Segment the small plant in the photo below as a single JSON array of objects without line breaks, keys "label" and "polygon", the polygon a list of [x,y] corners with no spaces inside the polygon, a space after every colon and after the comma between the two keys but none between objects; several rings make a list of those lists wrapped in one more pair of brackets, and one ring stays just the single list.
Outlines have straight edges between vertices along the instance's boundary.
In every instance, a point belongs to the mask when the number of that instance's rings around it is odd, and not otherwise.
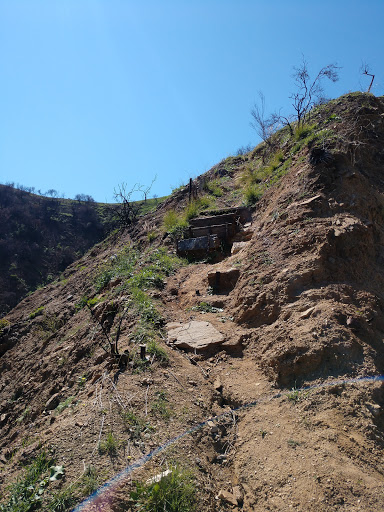
[{"label": "small plant", "polygon": [[200,302],[199,305],[195,306],[192,307],[192,310],[197,311],[199,311],[205,313],[218,313],[224,311],[222,310],[224,309],[215,307],[210,304],[206,302]]},{"label": "small plant", "polygon": [[293,440],[294,439],[291,439],[287,440],[288,447],[289,445],[290,447],[295,449],[296,447],[301,445],[301,442]]},{"label": "small plant", "polygon": [[134,508],[143,512],[193,512],[196,508],[196,491],[192,476],[189,472],[182,471],[177,468],[172,468],[170,473],[164,476],[158,481],[147,484],[143,484],[136,482],[136,489],[129,495],[134,503]]},{"label": "small plant", "polygon": [[85,470],[82,476],[81,483],[81,488],[84,495],[86,496],[90,495],[98,489],[99,483],[96,469],[92,466],[88,466]]},{"label": "small plant", "polygon": [[153,430],[149,423],[145,421],[131,411],[125,411],[127,410],[121,412],[121,416],[124,424],[125,429],[130,432],[131,439],[140,439],[142,434],[147,431]]},{"label": "small plant", "polygon": [[160,346],[159,346],[157,342],[153,340],[151,340],[147,345],[147,353],[155,357],[158,361],[164,365],[168,363],[169,361],[169,357],[165,349]]},{"label": "small plant", "polygon": [[98,448],[99,453],[100,455],[107,454],[111,457],[116,457],[119,446],[119,442],[112,432],[109,432],[105,440],[104,441],[100,441]]},{"label": "small plant", "polygon": [[44,310],[44,308],[42,305],[35,310],[29,314],[29,319],[33,319],[38,316],[43,314]]},{"label": "small plant", "polygon": [[247,206],[251,206],[257,203],[262,196],[264,191],[262,187],[258,184],[248,184],[250,185],[246,186],[243,193],[244,201]]},{"label": "small plant", "polygon": [[162,391],[158,391],[160,392],[156,392],[156,398],[154,402],[152,403],[151,408],[152,413],[156,416],[159,416],[164,419],[167,420],[171,417],[171,412],[168,407],[168,401],[167,394]]},{"label": "small plant", "polygon": [[216,180],[210,180],[212,181],[205,180],[203,184],[203,190],[204,190],[208,193],[216,197],[220,197],[223,195],[223,191],[221,187],[220,186],[219,182],[216,178]]},{"label": "small plant", "polygon": [[307,397],[309,392],[305,392],[295,387],[288,393],[287,398],[289,399],[288,400],[294,403],[298,403],[299,402]]},{"label": "small plant", "polygon": [[59,404],[55,409],[59,414],[72,404],[72,403],[75,398],[75,396],[70,396],[64,401]]},{"label": "small plant", "polygon": [[18,478],[15,483],[8,487],[9,495],[8,501],[0,505],[0,512],[28,512],[33,510],[38,507],[42,499],[42,496],[50,480],[49,476],[44,477],[54,462],[53,457],[43,450],[38,455],[24,470],[23,475]]},{"label": "small plant", "polygon": [[148,232],[147,237],[148,238],[148,242],[151,243],[155,240],[157,235],[156,236],[156,232],[152,230],[153,231]]},{"label": "small plant", "polygon": [[28,406],[23,412],[17,419],[16,422],[20,424],[21,423],[30,416],[31,412],[31,408]]},{"label": "small plant", "polygon": [[10,327],[10,323],[7,319],[3,318],[1,319],[0,320],[0,335],[4,333],[7,329],[8,331]]},{"label": "small plant", "polygon": [[294,133],[294,137],[296,141],[298,141],[307,138],[314,131],[315,127],[315,124],[311,125],[304,123],[306,124],[298,124],[295,129]]}]

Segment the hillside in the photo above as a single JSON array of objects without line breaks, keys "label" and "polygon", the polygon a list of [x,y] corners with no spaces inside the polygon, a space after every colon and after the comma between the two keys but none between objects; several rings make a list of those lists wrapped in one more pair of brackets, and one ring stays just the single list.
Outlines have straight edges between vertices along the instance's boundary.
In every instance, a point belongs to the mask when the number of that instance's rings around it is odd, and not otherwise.
[{"label": "hillside", "polygon": [[[0,318],[16,305],[26,294],[55,279],[72,263],[80,258],[86,251],[105,238],[111,231],[117,227],[116,212],[117,205],[97,203],[91,200],[75,200],[41,196],[0,183]],[[160,200],[136,201],[137,210],[144,212],[153,208]]]},{"label": "hillside", "polygon": [[[167,484],[188,503],[172,510],[192,510],[187,497],[193,495],[198,511],[379,511],[383,509],[384,388],[383,384],[384,234],[384,99],[354,92],[314,109],[309,124],[290,134],[287,127],[246,155],[227,158],[195,181],[191,201],[188,188],[181,188],[128,231],[113,234],[63,271],[60,279],[26,297],[0,321],[0,511],[33,510],[41,501],[43,510],[69,510],[115,475],[121,475],[77,511],[109,511],[150,510],[148,503]],[[245,201],[250,208],[251,222],[238,223],[235,234],[204,256],[186,253],[188,260],[176,255],[176,241],[200,230],[212,230],[222,224]],[[171,469],[159,483],[146,483],[148,478]],[[57,477],[49,481],[49,467],[55,465]],[[146,358],[139,356],[145,345]]]}]

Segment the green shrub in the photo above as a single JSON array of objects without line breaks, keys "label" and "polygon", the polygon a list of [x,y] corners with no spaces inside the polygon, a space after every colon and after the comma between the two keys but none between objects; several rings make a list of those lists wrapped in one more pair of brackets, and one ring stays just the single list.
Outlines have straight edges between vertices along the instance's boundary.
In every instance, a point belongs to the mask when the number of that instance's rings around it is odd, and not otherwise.
[{"label": "green shrub", "polygon": [[168,407],[168,401],[167,394],[162,391],[158,391],[160,392],[156,392],[156,398],[153,403],[152,401],[151,407],[151,411],[155,416],[159,416],[164,419],[167,420],[171,417],[171,412],[169,408]]},{"label": "green shrub", "polygon": [[163,220],[163,230],[169,234],[173,234],[178,231],[182,231],[182,230],[187,228],[188,224],[184,217],[176,212],[175,210],[168,210],[165,214]]},{"label": "green shrub", "polygon": [[304,139],[310,135],[314,130],[315,129],[315,125],[310,125],[306,123],[302,124],[300,124],[295,128],[294,135],[295,140],[298,141]]},{"label": "green shrub", "polygon": [[172,468],[171,473],[160,479],[159,482],[154,482],[150,484],[143,484],[136,482],[136,489],[129,495],[133,501],[135,509],[144,512],[193,512],[196,508],[196,491],[194,482],[190,472],[181,471],[177,468]]},{"label": "green shrub", "polygon": [[205,180],[203,184],[203,190],[216,197],[221,197],[223,194],[223,190],[220,186],[219,180],[215,179],[216,180],[210,180],[212,181]]},{"label": "green shrub", "polygon": [[9,329],[11,324],[10,323],[7,319],[3,318],[1,319],[0,320],[0,336],[4,332]]},{"label": "green shrub", "polygon": [[100,441],[98,448],[99,453],[100,455],[107,454],[111,457],[116,457],[119,446],[119,442],[112,432],[109,432],[105,440],[104,441]]},{"label": "green shrub", "polygon": [[192,307],[192,310],[207,313],[216,313],[224,311],[220,308],[215,307],[210,304],[206,302],[200,302],[199,305]]},{"label": "green shrub", "polygon": [[49,481],[49,476],[43,478],[55,461],[46,451],[41,451],[35,459],[24,469],[24,473],[13,484],[8,487],[9,495],[8,501],[0,505],[0,512],[28,512],[37,508],[42,498],[42,495]]},{"label": "green shrub", "polygon": [[263,187],[258,184],[254,184],[256,185],[248,185],[244,190],[243,194],[245,203],[247,206],[251,206],[257,203],[262,196],[263,194]]},{"label": "green shrub", "polygon": [[33,319],[37,316],[42,315],[44,311],[44,307],[42,305],[35,310],[29,314],[29,319]]},{"label": "green shrub", "polygon": [[75,396],[71,396],[66,399],[66,400],[62,402],[57,406],[55,410],[60,414],[61,412],[70,406],[75,398]]},{"label": "green shrub", "polygon": [[155,356],[156,359],[163,364],[165,364],[169,362],[169,357],[165,349],[160,346],[159,346],[157,342],[153,340],[151,340],[147,345],[147,350],[148,354]]}]

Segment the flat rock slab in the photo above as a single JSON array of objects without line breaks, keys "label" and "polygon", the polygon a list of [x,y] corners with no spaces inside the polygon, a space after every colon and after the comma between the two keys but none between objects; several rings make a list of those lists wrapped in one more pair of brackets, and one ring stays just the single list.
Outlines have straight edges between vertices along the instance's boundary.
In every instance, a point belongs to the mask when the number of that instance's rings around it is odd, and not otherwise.
[{"label": "flat rock slab", "polygon": [[223,343],[225,339],[223,335],[210,323],[205,321],[191,321],[183,324],[172,323],[167,325],[168,333],[168,342],[180,348],[200,351],[204,351],[213,346],[218,345]]}]

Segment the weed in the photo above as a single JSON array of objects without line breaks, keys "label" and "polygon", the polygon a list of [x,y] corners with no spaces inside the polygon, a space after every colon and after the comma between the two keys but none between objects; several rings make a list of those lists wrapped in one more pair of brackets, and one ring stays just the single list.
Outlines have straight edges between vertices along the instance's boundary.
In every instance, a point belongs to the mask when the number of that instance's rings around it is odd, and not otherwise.
[{"label": "weed", "polygon": [[160,392],[156,392],[156,398],[154,402],[152,403],[151,408],[152,413],[156,416],[159,416],[164,419],[167,420],[171,417],[171,412],[168,407],[168,401],[167,394],[162,391],[158,391]]},{"label": "weed", "polygon": [[264,191],[262,186],[258,184],[249,184],[244,190],[243,195],[245,204],[248,206],[251,206],[257,203],[263,195]]},{"label": "weed", "polygon": [[9,493],[8,502],[4,503],[0,505],[0,512],[29,512],[36,508],[39,504],[46,487],[49,483],[49,477],[43,478],[43,476],[54,463],[54,458],[45,451],[41,451],[31,464],[25,468],[23,475],[16,480],[16,482],[8,487]]},{"label": "weed", "polygon": [[147,431],[153,430],[149,423],[133,413],[132,411],[123,411],[121,414],[125,429],[129,431],[132,439],[140,439],[142,434]]},{"label": "weed", "polygon": [[157,236],[155,231],[151,230],[153,231],[148,232],[147,235],[148,242],[151,243],[155,240]]},{"label": "weed", "polygon": [[308,396],[309,392],[304,392],[301,390],[294,387],[287,395],[288,400],[289,400],[294,403],[297,403],[304,399]]},{"label": "weed", "polygon": [[152,301],[145,293],[138,288],[132,290],[132,296],[133,302],[136,308],[138,313],[140,313],[140,319],[142,324],[150,324],[154,326],[159,326],[163,323],[163,319],[161,315],[157,310]]},{"label": "weed", "polygon": [[205,180],[203,184],[203,190],[212,195],[216,197],[221,197],[223,194],[223,189],[220,187],[219,180],[215,179],[217,180],[210,180],[212,181]]},{"label": "weed", "polygon": [[31,408],[28,406],[23,412],[16,420],[16,422],[20,424],[21,423],[30,416],[31,412]]},{"label": "weed", "polygon": [[294,137],[296,141],[298,141],[307,138],[314,131],[315,127],[315,125],[303,124],[298,124],[294,132]]},{"label": "weed", "polygon": [[35,310],[29,314],[29,319],[33,319],[38,316],[43,314],[44,310],[44,308],[42,305]]},{"label": "weed", "polygon": [[301,445],[303,443],[290,439],[288,440],[287,441],[288,446],[289,446],[295,449],[296,447]]},{"label": "weed", "polygon": [[98,489],[99,483],[96,469],[92,466],[88,466],[85,470],[82,476],[81,485],[82,490],[83,494],[87,496],[90,495]]},{"label": "weed", "polygon": [[147,345],[147,350],[148,354],[155,356],[155,357],[162,365],[168,364],[169,360],[169,357],[166,351],[160,346],[159,346],[155,340],[151,340]]},{"label": "weed", "polygon": [[1,319],[0,320],[0,335],[7,330],[9,330],[11,324],[10,323],[7,319],[3,318]]},{"label": "weed", "polygon": [[57,406],[55,410],[60,414],[63,411],[70,406],[75,398],[75,396],[71,396],[66,399],[66,400],[62,402]]},{"label": "weed", "polygon": [[200,302],[199,305],[195,306],[194,305],[191,309],[195,311],[199,311],[205,313],[218,313],[224,311],[222,310],[224,309],[215,307],[210,304],[206,302]]},{"label": "weed", "polygon": [[70,509],[76,504],[77,500],[73,493],[73,489],[69,486],[55,494],[52,501],[49,504],[47,510],[51,512],[65,512]]},{"label": "weed", "polygon": [[185,232],[188,227],[188,223],[186,219],[181,215],[177,214],[175,210],[168,210],[164,216],[163,221],[163,228],[164,232],[169,233],[171,237],[178,238],[178,237],[182,238]]},{"label": "weed", "polygon": [[114,435],[112,432],[109,432],[105,440],[100,442],[98,447],[98,451],[100,455],[107,454],[111,457],[115,457],[117,456],[117,452],[120,444],[118,440]]},{"label": "weed", "polygon": [[196,489],[191,474],[180,470],[177,468],[172,468],[170,473],[159,480],[148,484],[135,483],[136,489],[131,492],[130,496],[134,503],[134,508],[143,512],[193,512],[196,508]]}]

